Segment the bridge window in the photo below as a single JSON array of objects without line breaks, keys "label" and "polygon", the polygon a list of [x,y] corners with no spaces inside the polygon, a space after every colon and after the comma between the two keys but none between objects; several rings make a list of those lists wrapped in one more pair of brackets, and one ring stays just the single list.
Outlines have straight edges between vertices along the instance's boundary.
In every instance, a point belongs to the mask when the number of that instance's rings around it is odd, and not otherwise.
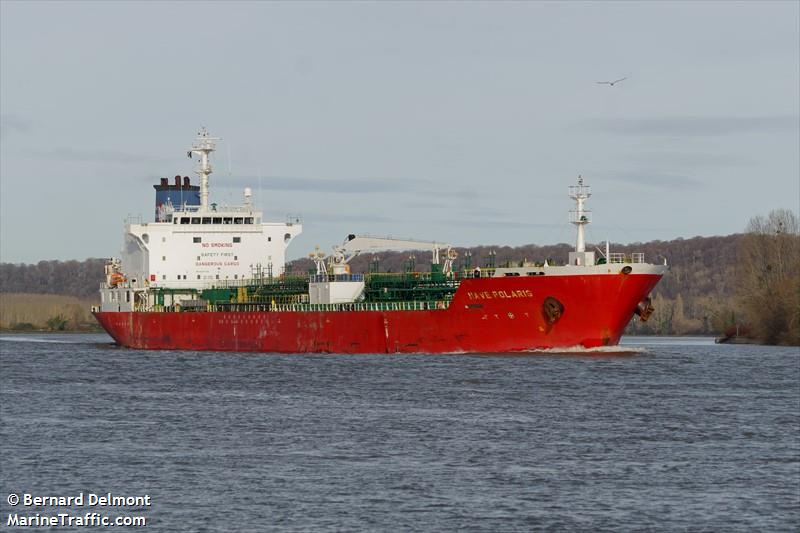
[{"label": "bridge window", "polygon": [[193,243],[201,243],[201,237],[193,237]]},{"label": "bridge window", "polygon": [[240,243],[241,241],[241,237],[233,237],[233,243]]},{"label": "bridge window", "polygon": [[213,217],[213,224],[221,224],[222,222],[222,217]]},{"label": "bridge window", "polygon": [[244,223],[247,224],[253,224],[253,217],[245,217],[244,219]]},{"label": "bridge window", "polygon": [[181,217],[180,219],[180,223],[183,225],[191,223],[190,222],[190,218],[186,217]]},{"label": "bridge window", "polygon": [[200,224],[200,217],[192,217],[191,219],[191,223],[194,224]]},{"label": "bridge window", "polygon": [[234,224],[243,224],[243,218],[241,217],[238,217],[234,218]]},{"label": "bridge window", "polygon": [[232,224],[232,218],[230,217],[223,217],[223,224]]},{"label": "bridge window", "polygon": [[202,224],[211,224],[212,222],[212,221],[211,217],[202,217]]}]

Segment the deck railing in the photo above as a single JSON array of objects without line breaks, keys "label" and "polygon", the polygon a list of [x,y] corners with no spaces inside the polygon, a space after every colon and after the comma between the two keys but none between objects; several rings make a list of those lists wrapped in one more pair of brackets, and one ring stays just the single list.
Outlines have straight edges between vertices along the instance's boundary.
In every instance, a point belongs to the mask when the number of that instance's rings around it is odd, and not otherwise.
[{"label": "deck railing", "polygon": [[644,263],[644,253],[632,253],[627,256],[623,253],[609,253],[609,263]]},{"label": "deck railing", "polygon": [[335,304],[313,304],[307,303],[285,304],[255,303],[230,303],[209,304],[205,309],[188,309],[175,306],[165,306],[157,305],[147,309],[141,308],[136,310],[150,312],[201,312],[212,311],[235,312],[334,312],[357,311],[407,311],[444,310],[449,308],[450,300],[437,300],[435,301],[409,301],[387,302],[360,302]]},{"label": "deck railing", "polygon": [[290,304],[277,304],[273,305],[265,303],[257,304],[230,304],[212,305],[210,310],[221,311],[237,311],[241,312],[256,311],[291,312],[330,312],[353,311],[410,311],[433,310],[443,310],[449,307],[449,301],[441,300],[437,301],[409,301],[387,302],[366,302],[319,304],[302,303]]}]

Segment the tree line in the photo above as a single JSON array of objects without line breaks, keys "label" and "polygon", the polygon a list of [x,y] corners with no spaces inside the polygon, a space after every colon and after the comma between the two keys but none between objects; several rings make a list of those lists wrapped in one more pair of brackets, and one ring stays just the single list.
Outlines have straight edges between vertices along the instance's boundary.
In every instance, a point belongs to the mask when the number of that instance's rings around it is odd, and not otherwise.
[{"label": "tree line", "polygon": [[91,258],[83,261],[72,260],[68,261],[41,261],[35,264],[22,264],[0,263],[0,293],[24,293],[68,295],[83,298],[97,296],[100,283],[104,282],[104,267],[106,259]]}]

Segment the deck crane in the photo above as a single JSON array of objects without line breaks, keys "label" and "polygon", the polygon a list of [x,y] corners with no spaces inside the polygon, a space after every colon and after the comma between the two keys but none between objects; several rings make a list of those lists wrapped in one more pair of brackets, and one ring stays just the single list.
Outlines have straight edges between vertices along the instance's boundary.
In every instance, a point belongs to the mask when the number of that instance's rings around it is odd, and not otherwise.
[{"label": "deck crane", "polygon": [[450,244],[435,242],[412,240],[349,234],[341,245],[333,245],[334,253],[329,257],[331,274],[349,274],[349,262],[362,252],[371,252],[397,250],[424,250],[432,252],[432,263],[438,265],[440,261],[440,250],[444,250],[444,263],[441,271],[446,274],[452,271],[452,263],[457,257],[457,253]]}]

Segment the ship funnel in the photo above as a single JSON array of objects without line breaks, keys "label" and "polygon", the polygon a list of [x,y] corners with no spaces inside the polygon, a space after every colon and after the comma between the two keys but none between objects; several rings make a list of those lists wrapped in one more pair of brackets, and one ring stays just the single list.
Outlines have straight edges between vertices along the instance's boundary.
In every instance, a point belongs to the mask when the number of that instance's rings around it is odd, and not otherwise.
[{"label": "ship funnel", "polygon": [[175,176],[174,186],[167,178],[161,178],[160,183],[153,186],[156,192],[155,203],[155,222],[166,222],[170,220],[166,215],[171,210],[166,208],[173,205],[184,206],[195,206],[200,205],[200,187],[195,185],[191,185],[186,176],[181,184],[181,176]]}]

